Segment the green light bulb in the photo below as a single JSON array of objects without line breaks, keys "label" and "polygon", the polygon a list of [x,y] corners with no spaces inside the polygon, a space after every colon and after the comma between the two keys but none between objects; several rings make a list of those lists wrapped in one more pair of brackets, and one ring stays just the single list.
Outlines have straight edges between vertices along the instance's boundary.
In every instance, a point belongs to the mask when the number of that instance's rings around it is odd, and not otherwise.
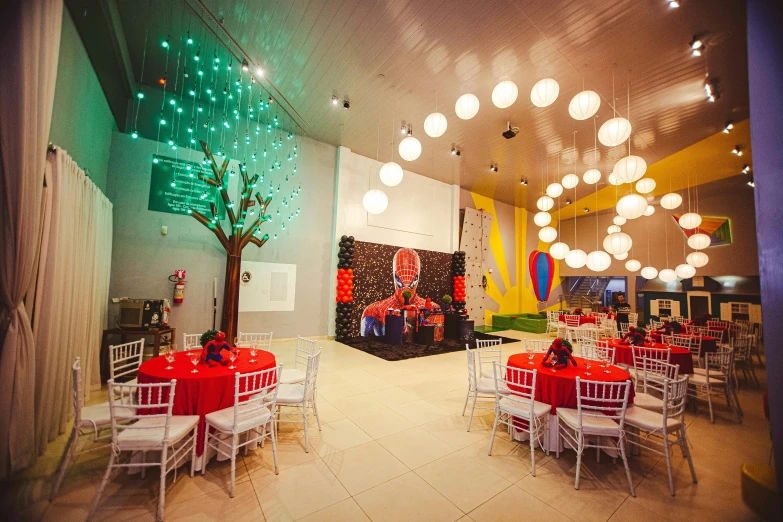
[{"label": "green light bulb", "polygon": [[144,92],[143,94],[142,90],[139,90],[137,94],[137,98],[142,99],[144,98]]},{"label": "green light bulb", "polygon": [[196,92],[195,94],[195,90],[191,89],[189,92],[189,93],[191,96],[195,96]]},{"label": "green light bulb", "polygon": [[162,118],[161,117],[160,124],[162,125],[166,125],[166,120]]},{"label": "green light bulb", "polygon": [[193,44],[193,39],[189,37],[187,39],[187,44],[189,45]]},{"label": "green light bulb", "polygon": [[176,185],[176,183],[175,182],[171,182],[171,187],[175,187]]},{"label": "green light bulb", "polygon": [[213,89],[209,88],[206,90],[207,94],[212,94],[212,90]]},{"label": "green light bulb", "polygon": [[157,157],[153,159],[153,163],[157,163],[156,164],[158,163],[158,159]]},{"label": "green light bulb", "polygon": [[200,52],[197,52],[195,56],[194,55],[194,60],[197,61],[201,60],[200,59]]},{"label": "green light bulb", "polygon": [[134,130],[131,135],[134,139],[138,138],[138,134],[136,130]]},{"label": "green light bulb", "polygon": [[198,75],[202,76],[203,75],[203,71],[202,70],[198,70]]},{"label": "green light bulb", "polygon": [[164,48],[168,48],[169,46],[169,40],[167,39],[162,42],[162,47]]},{"label": "green light bulb", "polygon": [[180,107],[178,107],[177,110],[178,113],[182,113],[182,108]]},{"label": "green light bulb", "polygon": [[197,112],[203,112],[203,109],[201,105],[199,105],[197,110],[199,111]]},{"label": "green light bulb", "polygon": [[176,105],[176,101],[173,99],[171,99],[170,102],[171,105]]}]

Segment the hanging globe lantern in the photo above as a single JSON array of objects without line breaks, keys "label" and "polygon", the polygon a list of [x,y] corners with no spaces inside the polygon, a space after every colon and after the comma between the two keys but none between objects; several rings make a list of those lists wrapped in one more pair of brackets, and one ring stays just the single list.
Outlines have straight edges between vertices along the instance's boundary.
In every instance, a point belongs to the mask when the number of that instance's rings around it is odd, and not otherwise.
[{"label": "hanging globe lantern", "polygon": [[636,259],[633,259],[626,261],[625,266],[626,270],[631,271],[629,272],[634,272],[638,271],[641,267],[641,263],[637,260]]},{"label": "hanging globe lantern", "polygon": [[607,179],[610,184],[614,186],[618,186],[622,184],[623,183],[614,172],[613,172],[609,174]]},{"label": "hanging globe lantern", "polygon": [[416,138],[412,136],[408,136],[401,141],[398,148],[399,153],[402,158],[407,161],[414,161],[420,156],[422,149],[420,141]]},{"label": "hanging globe lantern", "polygon": [[696,274],[696,269],[692,266],[688,264],[679,264],[675,269],[676,276],[682,279],[688,279],[692,277]]},{"label": "hanging globe lantern", "polygon": [[618,260],[625,260],[628,256],[629,255],[626,251],[626,253],[613,255],[614,258]]},{"label": "hanging globe lantern", "polygon": [[550,226],[545,226],[539,230],[538,236],[541,241],[546,243],[550,243],[557,238],[557,233],[556,229]]},{"label": "hanging globe lantern", "polygon": [[586,266],[591,270],[597,272],[601,272],[607,269],[611,264],[611,259],[609,255],[604,251],[600,250],[596,250],[587,255]]},{"label": "hanging globe lantern", "polygon": [[579,249],[570,250],[566,256],[565,261],[568,266],[572,268],[581,268],[586,265],[587,254],[583,250]]},{"label": "hanging globe lantern", "polygon": [[560,260],[564,260],[570,251],[570,247],[565,243],[561,242],[556,243],[552,244],[549,250],[549,254],[555,259]]},{"label": "hanging globe lantern", "polygon": [[700,215],[696,213],[689,212],[682,215],[678,220],[680,225],[684,229],[694,229],[698,227],[701,223],[702,219]]},{"label": "hanging globe lantern", "polygon": [[636,191],[642,194],[647,194],[653,191],[656,186],[656,182],[651,178],[643,178],[636,183]]},{"label": "hanging globe lantern", "polygon": [[610,234],[614,233],[621,232],[621,227],[617,225],[612,225],[607,228],[607,233]]},{"label": "hanging globe lantern", "polygon": [[573,97],[569,104],[569,114],[576,120],[585,120],[595,115],[600,106],[600,97],[595,91],[587,90],[579,93]]},{"label": "hanging globe lantern", "polygon": [[613,223],[618,226],[623,226],[627,222],[626,218],[625,218],[621,216],[615,216],[613,219]]},{"label": "hanging globe lantern", "polygon": [[554,201],[551,197],[547,196],[543,196],[537,200],[537,208],[542,211],[548,211],[552,209],[554,205]]},{"label": "hanging globe lantern", "polygon": [[624,143],[629,137],[631,133],[632,127],[629,121],[622,117],[615,117],[602,124],[598,132],[598,140],[604,145],[608,147],[613,147]]},{"label": "hanging globe lantern", "polygon": [[588,169],[583,175],[583,181],[587,184],[592,185],[600,181],[601,177],[601,172],[596,169]]},{"label": "hanging globe lantern", "polygon": [[479,99],[474,95],[469,93],[461,96],[458,99],[455,106],[455,111],[458,117],[465,120],[473,118],[477,113],[479,109]]},{"label": "hanging globe lantern", "polygon": [[546,191],[547,196],[554,198],[558,197],[562,194],[563,190],[563,186],[559,183],[555,182],[548,185]]},{"label": "hanging globe lantern", "polygon": [[554,79],[549,78],[538,81],[531,90],[531,100],[534,105],[538,107],[546,107],[552,104],[557,98],[559,94],[559,84]]},{"label": "hanging globe lantern", "polygon": [[627,219],[637,219],[643,215],[648,206],[647,200],[642,196],[638,194],[630,194],[622,197],[618,202],[616,206],[616,210],[619,215]]},{"label": "hanging globe lantern", "polygon": [[395,162],[387,162],[381,167],[379,175],[383,184],[392,187],[397,185],[403,180],[403,170],[400,165]]},{"label": "hanging globe lantern", "polygon": [[578,185],[579,181],[579,177],[574,174],[568,174],[564,176],[561,182],[563,187],[566,189],[573,189]]},{"label": "hanging globe lantern", "polygon": [[447,129],[447,119],[442,113],[435,112],[428,115],[424,122],[423,126],[426,134],[433,138],[441,137]]},{"label": "hanging globe lantern", "polygon": [[648,204],[648,206],[643,215],[648,217],[654,214],[655,212],[655,207],[651,205]]},{"label": "hanging globe lantern", "polygon": [[709,235],[702,233],[696,233],[689,237],[687,241],[689,247],[695,250],[701,250],[709,247],[711,243],[711,239]]},{"label": "hanging globe lantern", "polygon": [[388,199],[386,195],[382,190],[373,189],[366,192],[362,201],[364,209],[371,214],[379,214],[385,211],[388,205]]},{"label": "hanging globe lantern", "polygon": [[547,226],[551,222],[552,216],[547,212],[542,211],[534,214],[534,222],[537,226],[542,227]]},{"label": "hanging globe lantern", "polygon": [[678,278],[674,270],[666,268],[662,270],[658,273],[658,277],[663,281],[667,283],[673,282]]},{"label": "hanging globe lantern", "polygon": [[623,183],[632,183],[642,178],[646,171],[647,165],[644,159],[638,156],[630,155],[619,160],[614,167],[614,172],[618,179]]},{"label": "hanging globe lantern", "polygon": [[610,254],[615,255],[627,253],[631,248],[633,244],[632,238],[627,234],[623,232],[615,232],[606,236],[603,242],[604,250]]},{"label": "hanging globe lantern", "polygon": [[665,209],[670,210],[674,209],[680,206],[682,202],[682,197],[677,193],[668,193],[662,197],[660,203],[661,207]]},{"label": "hanging globe lantern", "polygon": [[648,266],[641,269],[641,274],[644,278],[649,280],[653,279],[658,276],[658,270],[651,266]]},{"label": "hanging globe lantern", "polygon": [[492,101],[495,106],[501,109],[511,106],[516,100],[518,96],[518,89],[516,84],[512,81],[508,80],[504,80],[497,84],[493,90],[492,95]]},{"label": "hanging globe lantern", "polygon": [[695,268],[700,268],[706,265],[709,261],[709,257],[705,253],[700,251],[696,251],[689,254],[686,258],[687,263]]}]

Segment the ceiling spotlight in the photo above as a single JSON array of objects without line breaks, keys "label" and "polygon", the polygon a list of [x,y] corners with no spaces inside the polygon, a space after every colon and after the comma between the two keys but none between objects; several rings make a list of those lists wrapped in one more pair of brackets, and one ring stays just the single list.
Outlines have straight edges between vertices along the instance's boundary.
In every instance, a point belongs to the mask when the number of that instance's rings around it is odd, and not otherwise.
[{"label": "ceiling spotlight", "polygon": [[717,79],[706,79],[704,86],[705,93],[709,102],[713,102],[721,97],[717,87]]},{"label": "ceiling spotlight", "polygon": [[248,60],[243,59],[242,64],[242,70],[245,71],[249,71],[249,65],[247,61]]},{"label": "ceiling spotlight", "polygon": [[408,124],[407,131],[408,132],[406,132],[408,136],[412,136],[413,134],[412,128],[412,124]]},{"label": "ceiling spotlight", "polygon": [[400,131],[402,135],[406,135],[408,131],[408,128],[404,120],[401,123]]},{"label": "ceiling spotlight", "polygon": [[739,157],[743,155],[743,152],[740,145],[736,145],[734,149],[732,149],[731,153]]},{"label": "ceiling spotlight", "polygon": [[669,8],[677,8],[680,6],[680,2],[677,0],[668,0],[668,4]]},{"label": "ceiling spotlight", "polygon": [[701,56],[704,50],[704,44],[702,40],[698,37],[694,36],[690,43],[690,47],[692,51],[692,56]]},{"label": "ceiling spotlight", "polygon": [[565,205],[569,205],[573,202],[569,199],[566,199]]},{"label": "ceiling spotlight", "polygon": [[520,184],[526,186],[528,185],[528,180],[526,178],[522,178],[520,181]]},{"label": "ceiling spotlight", "polygon": [[748,174],[750,171],[751,170],[749,165],[748,164],[744,164],[746,165],[743,165],[742,172],[744,174]]},{"label": "ceiling spotlight", "polygon": [[262,67],[258,66],[260,67],[257,67],[256,72],[258,76],[262,76],[264,75],[264,71]]},{"label": "ceiling spotlight", "polygon": [[348,100],[346,99],[344,99],[343,102],[343,108],[347,110],[348,109],[350,109],[350,104]]},{"label": "ceiling spotlight", "polygon": [[452,145],[451,152],[451,154],[456,156],[460,156],[461,153],[458,145]]},{"label": "ceiling spotlight", "polygon": [[755,188],[755,182],[751,178],[747,183],[747,185],[753,188]]},{"label": "ceiling spotlight", "polygon": [[727,122],[723,131],[724,134],[729,134],[730,132],[734,127],[733,123],[731,122]]},{"label": "ceiling spotlight", "polygon": [[585,213],[589,213],[589,208],[587,207],[585,207],[584,210]]},{"label": "ceiling spotlight", "polygon": [[336,95],[332,95],[331,102],[332,100],[332,105],[337,105],[339,100],[337,96]]},{"label": "ceiling spotlight", "polygon": [[496,164],[491,164],[490,167],[490,171],[494,172],[498,172],[498,168]]}]

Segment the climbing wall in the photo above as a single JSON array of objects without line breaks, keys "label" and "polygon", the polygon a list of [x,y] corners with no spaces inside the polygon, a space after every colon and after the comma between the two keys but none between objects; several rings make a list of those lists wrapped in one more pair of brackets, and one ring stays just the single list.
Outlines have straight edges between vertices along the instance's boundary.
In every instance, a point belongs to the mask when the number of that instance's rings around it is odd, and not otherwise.
[{"label": "climbing wall", "polygon": [[466,253],[466,306],[470,318],[474,320],[474,326],[484,326],[485,308],[489,301],[483,282],[483,277],[489,267],[490,244],[489,239],[493,216],[480,210],[465,208],[460,244],[460,249]]}]

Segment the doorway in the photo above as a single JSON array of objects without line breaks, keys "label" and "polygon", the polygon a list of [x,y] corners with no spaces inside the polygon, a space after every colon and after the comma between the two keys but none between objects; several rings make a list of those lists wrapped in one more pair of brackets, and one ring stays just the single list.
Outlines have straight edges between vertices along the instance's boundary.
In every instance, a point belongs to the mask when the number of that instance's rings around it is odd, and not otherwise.
[{"label": "doorway", "polygon": [[711,295],[707,292],[687,292],[689,318],[693,319],[693,318],[698,317],[711,312]]}]

